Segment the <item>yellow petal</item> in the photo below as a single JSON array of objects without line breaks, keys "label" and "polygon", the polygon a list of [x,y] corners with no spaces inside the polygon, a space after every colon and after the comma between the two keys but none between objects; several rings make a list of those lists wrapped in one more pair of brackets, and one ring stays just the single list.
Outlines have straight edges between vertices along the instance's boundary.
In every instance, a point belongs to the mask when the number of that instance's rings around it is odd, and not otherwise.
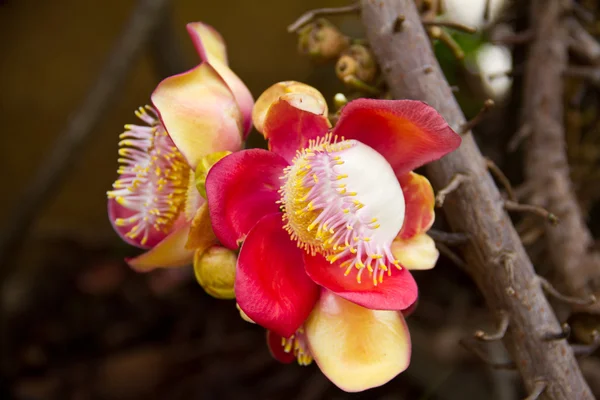
[{"label": "yellow petal", "polygon": [[221,151],[236,151],[241,149],[242,143],[242,114],[232,92],[218,73],[208,64],[204,63],[184,73],[167,78],[160,83],[152,95],[152,100],[169,135],[179,150],[186,158],[191,168],[195,170],[201,158],[209,154]]},{"label": "yellow petal", "polygon": [[436,247],[433,239],[425,233],[422,233],[407,239],[396,238],[392,243],[391,248],[392,253],[402,266],[410,270],[423,270],[432,269],[435,265],[439,256],[439,252]]},{"label": "yellow petal", "polygon": [[328,110],[326,101],[321,93],[316,89],[308,85],[294,81],[283,81],[273,85],[263,92],[257,100],[252,111],[252,120],[254,125],[259,132],[263,132],[264,121],[268,110],[272,104],[278,100],[282,96],[288,94],[302,94],[307,96],[295,97],[299,101],[302,97],[308,104],[297,108],[305,109],[319,115],[327,115]]},{"label": "yellow petal", "polygon": [[206,181],[207,175],[211,167],[217,162],[221,159],[232,153],[228,151],[219,152],[213,153],[201,158],[196,169],[195,174],[195,187],[202,197],[206,199]]},{"label": "yellow petal", "polygon": [[191,264],[193,259],[194,251],[186,248],[186,244],[190,230],[190,223],[186,223],[174,231],[150,250],[140,256],[126,260],[129,265],[134,269],[140,272],[145,272],[160,268],[164,268],[179,267]]},{"label": "yellow petal", "polygon": [[256,323],[249,317],[247,315],[240,307],[238,303],[236,303],[236,307],[240,314],[241,317],[244,321],[254,324]]},{"label": "yellow petal", "polygon": [[203,252],[197,251],[194,258],[194,270],[197,281],[210,296],[221,299],[231,299],[235,298],[234,287],[236,263],[237,261],[237,254],[229,249],[219,246],[213,246]]},{"label": "yellow petal", "polygon": [[206,24],[199,22],[187,23],[187,30],[202,60],[206,61],[210,63],[217,61],[221,62],[227,65],[228,62],[225,43],[221,35],[212,27]]},{"label": "yellow petal", "polygon": [[217,242],[217,240],[212,227],[209,214],[208,205],[205,201],[198,209],[191,222],[187,241],[185,245],[186,249],[204,252],[209,247]]},{"label": "yellow petal", "polygon": [[352,303],[328,291],[323,291],[319,301],[305,324],[307,338],[311,353],[323,373],[338,387],[348,392],[356,392],[383,385],[405,370],[409,366],[411,352],[410,335],[401,313],[394,311],[371,310]]}]

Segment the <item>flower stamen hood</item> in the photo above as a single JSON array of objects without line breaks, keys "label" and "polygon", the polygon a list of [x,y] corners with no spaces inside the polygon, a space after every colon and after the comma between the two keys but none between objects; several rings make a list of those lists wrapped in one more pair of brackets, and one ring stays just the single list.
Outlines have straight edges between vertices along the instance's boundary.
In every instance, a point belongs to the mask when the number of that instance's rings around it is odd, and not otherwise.
[{"label": "flower stamen hood", "polygon": [[300,247],[312,254],[321,253],[331,262],[344,259],[340,266],[345,269],[346,276],[356,269],[356,278],[359,283],[366,269],[375,284],[383,282],[384,272],[391,274],[391,266],[402,268],[390,251],[391,244],[404,224],[405,204],[402,190],[390,165],[381,154],[361,142],[354,140],[340,140],[329,134],[311,142],[308,147],[298,152],[291,165],[285,169],[282,178],[284,182],[280,189],[283,217],[286,222],[285,228]]}]

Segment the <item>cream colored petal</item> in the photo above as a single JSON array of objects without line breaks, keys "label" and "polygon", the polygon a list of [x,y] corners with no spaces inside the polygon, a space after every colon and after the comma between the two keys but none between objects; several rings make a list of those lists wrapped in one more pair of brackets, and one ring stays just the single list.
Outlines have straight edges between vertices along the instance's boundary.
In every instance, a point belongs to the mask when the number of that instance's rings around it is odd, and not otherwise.
[{"label": "cream colored petal", "polygon": [[393,311],[370,310],[350,302],[328,291],[323,291],[319,301],[305,324],[307,338],[310,351],[321,370],[335,385],[348,392],[356,392],[383,385],[405,370],[409,366],[411,350],[410,335],[401,313]]},{"label": "cream colored petal", "polygon": [[214,61],[218,61],[228,65],[228,62],[225,43],[221,35],[212,27],[206,24],[199,22],[187,23],[187,30],[202,60],[211,63]]},{"label": "cream colored petal", "polygon": [[[310,111],[316,114],[327,116],[328,110],[326,101],[321,93],[316,89],[308,85],[294,81],[283,81],[273,85],[263,92],[256,102],[252,111],[252,121],[257,130],[262,133],[264,122],[267,112],[271,105],[275,102],[282,96],[288,94],[297,94],[306,96],[296,96],[293,105],[305,110]],[[307,103],[304,106],[298,103],[301,98]]]},{"label": "cream colored petal", "polygon": [[194,251],[186,248],[186,243],[188,239],[188,235],[190,230],[190,223],[186,223],[175,230],[164,239],[151,249],[145,253],[137,257],[125,260],[134,269],[140,272],[145,272],[160,268],[181,267],[192,263]]},{"label": "cream colored petal", "polygon": [[435,266],[439,256],[439,252],[436,247],[433,239],[424,232],[407,239],[402,239],[398,238],[394,240],[391,246],[392,253],[402,266],[410,270],[424,270],[431,269]]},{"label": "cream colored petal", "polygon": [[241,149],[243,132],[241,112],[231,90],[213,67],[206,63],[184,73],[167,78],[160,83],[152,95],[152,100],[169,135],[177,147],[187,160],[191,168],[195,170],[200,159],[208,154],[220,151],[236,151]]}]

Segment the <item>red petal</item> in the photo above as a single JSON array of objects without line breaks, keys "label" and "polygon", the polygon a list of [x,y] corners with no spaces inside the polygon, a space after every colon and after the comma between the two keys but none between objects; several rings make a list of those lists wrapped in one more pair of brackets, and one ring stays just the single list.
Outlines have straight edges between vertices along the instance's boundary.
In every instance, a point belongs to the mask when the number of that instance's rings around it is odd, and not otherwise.
[{"label": "red petal", "polygon": [[283,173],[283,169],[288,165],[286,161],[278,155],[262,149],[253,149],[237,152],[223,158],[210,169],[206,181],[206,190],[211,220],[215,234],[222,244],[232,249],[237,249],[239,244],[258,221],[266,215],[279,212],[280,208],[276,202],[281,198],[278,192],[281,185],[280,177]]},{"label": "red petal", "polygon": [[405,216],[404,223],[397,237],[404,239],[409,238],[421,233],[426,232],[433,224],[435,217],[434,207],[435,205],[435,199],[433,189],[428,179],[421,175],[411,172],[398,177],[404,196],[405,202]]},{"label": "red petal", "polygon": [[423,102],[410,100],[390,100],[358,99],[347,104],[343,109],[337,124],[334,130],[334,134],[345,139],[355,139],[373,148],[385,157],[398,175],[410,171],[431,161],[436,160],[459,147],[461,140],[460,136],[451,129],[441,115],[434,109]]},{"label": "red petal", "polygon": [[291,337],[310,314],[319,294],[318,286],[306,275],[303,265],[302,252],[290,238],[288,233],[283,229],[282,216],[279,212],[265,217],[250,231],[242,246],[238,260],[235,284],[236,299],[241,309],[256,323],[284,337]]},{"label": "red petal", "polygon": [[263,124],[263,134],[269,141],[269,148],[290,162],[294,159],[297,150],[308,147],[309,140],[325,135],[329,128],[329,122],[322,112],[326,112],[326,108],[312,95],[301,93],[290,93],[281,97],[270,106]]},{"label": "red petal", "polygon": [[271,331],[267,330],[267,344],[271,354],[276,360],[282,363],[287,364],[291,363],[297,359],[292,352],[286,353],[282,344],[283,337]]},{"label": "red petal", "polygon": [[305,253],[304,261],[307,274],[313,281],[335,293],[339,296],[366,308],[378,310],[404,310],[414,303],[418,296],[418,289],[413,277],[408,270],[404,268],[400,270],[395,269],[391,271],[391,276],[384,275],[383,282],[376,285],[365,275],[359,284],[354,274],[344,276],[345,268],[340,268],[339,262],[332,264],[319,254],[312,256]]}]

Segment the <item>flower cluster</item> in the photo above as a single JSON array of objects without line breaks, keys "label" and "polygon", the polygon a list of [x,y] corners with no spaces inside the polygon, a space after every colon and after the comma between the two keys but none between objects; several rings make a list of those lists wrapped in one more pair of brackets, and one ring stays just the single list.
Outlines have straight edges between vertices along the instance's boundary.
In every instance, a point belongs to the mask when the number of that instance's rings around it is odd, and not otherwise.
[{"label": "flower cluster", "polygon": [[[439,255],[427,232],[434,220],[434,195],[428,179],[411,171],[448,153],[460,146],[460,138],[434,109],[419,101],[358,99],[344,106],[335,127],[330,126],[326,101],[316,89],[297,82],[281,82],[266,90],[254,104],[248,90],[227,66],[223,41],[211,27],[198,23],[187,26],[203,62],[195,69],[163,81],[151,97],[154,106],[139,110],[138,115],[148,127],[128,126],[122,137],[120,176],[109,193],[109,213],[116,229],[127,242],[150,250],[128,263],[139,271],[194,262],[198,279],[210,294],[229,298],[233,293],[243,317],[266,328],[269,348],[278,361],[309,364],[313,359],[334,384],[347,391],[359,391],[382,385],[404,370],[410,362],[410,337],[403,315],[416,303],[418,291],[410,270],[433,268]],[[240,150],[242,141],[250,126],[250,116],[255,127],[267,139],[269,150],[257,149]]]}]

